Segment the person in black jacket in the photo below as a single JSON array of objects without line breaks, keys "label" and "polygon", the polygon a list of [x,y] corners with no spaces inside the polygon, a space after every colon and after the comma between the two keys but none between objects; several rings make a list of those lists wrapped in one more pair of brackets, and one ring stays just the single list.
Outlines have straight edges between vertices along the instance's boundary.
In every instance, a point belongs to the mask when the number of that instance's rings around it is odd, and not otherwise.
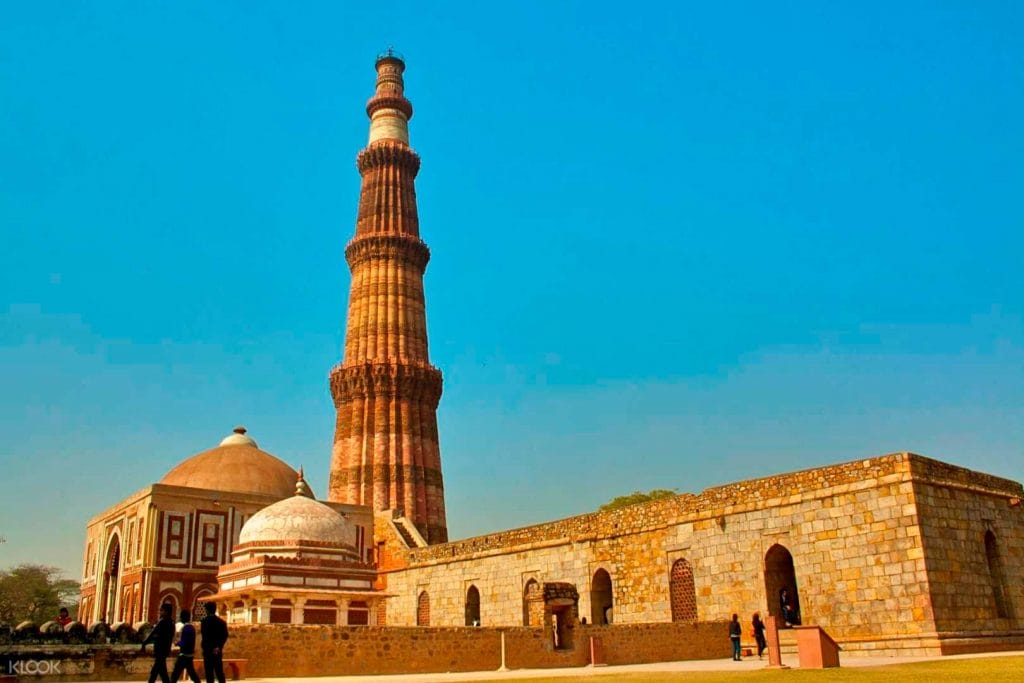
[{"label": "person in black jacket", "polygon": [[762,658],[763,651],[766,649],[767,645],[765,634],[766,627],[764,623],[761,619],[759,613],[754,613],[752,621],[753,634],[757,645],[758,651],[757,653],[759,658]]},{"label": "person in black jacket", "polygon": [[170,677],[172,682],[177,683],[184,671],[194,683],[200,683],[199,677],[194,667],[194,654],[196,639],[196,633],[195,628],[191,622],[191,615],[189,610],[181,610],[179,620],[183,625],[177,644],[179,652]]},{"label": "person in black jacket", "polygon": [[175,633],[175,627],[172,617],[173,608],[171,604],[163,603],[160,609],[160,618],[156,625],[140,646],[143,653],[148,643],[153,643],[154,662],[149,676],[148,683],[155,683],[158,676],[162,683],[170,683],[167,667],[167,658],[170,654],[171,648]]},{"label": "person in black jacket", "polygon": [[209,602],[205,604],[206,615],[202,620],[200,625],[201,643],[205,673],[207,683],[213,683],[215,675],[218,683],[225,683],[225,679],[223,667],[223,648],[228,638],[228,632],[226,623],[216,615],[216,603]]},{"label": "person in black jacket", "polygon": [[739,622],[737,613],[732,615],[732,620],[729,626],[729,633],[733,648],[733,661],[741,661],[740,655],[741,651],[740,643],[742,632],[742,628]]}]

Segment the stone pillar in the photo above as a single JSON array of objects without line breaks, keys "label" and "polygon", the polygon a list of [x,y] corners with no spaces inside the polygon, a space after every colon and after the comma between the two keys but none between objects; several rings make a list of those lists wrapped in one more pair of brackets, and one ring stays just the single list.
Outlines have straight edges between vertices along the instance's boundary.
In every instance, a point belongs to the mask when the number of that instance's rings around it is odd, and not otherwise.
[{"label": "stone pillar", "polygon": [[307,599],[303,597],[295,597],[292,602],[292,617],[291,622],[294,624],[304,624],[304,607]]},{"label": "stone pillar", "polygon": [[349,599],[342,599],[338,601],[338,619],[337,621],[338,625],[348,625],[348,615]]},{"label": "stone pillar", "polygon": [[442,391],[442,373],[429,362],[423,277],[430,253],[420,236],[414,183],[421,161],[409,145],[408,124],[413,107],[404,94],[404,61],[390,52],[377,59],[377,89],[367,105],[370,126],[369,145],[356,157],[362,185],[354,237],[345,250],[352,276],[343,362],[330,372],[330,387],[337,414],[328,496],[329,501],[371,506],[375,510],[398,509],[413,522],[428,544],[447,542],[447,532],[436,415]]},{"label": "stone pillar", "polygon": [[270,623],[270,618],[271,600],[268,598],[264,598],[257,601],[257,623],[264,624]]}]

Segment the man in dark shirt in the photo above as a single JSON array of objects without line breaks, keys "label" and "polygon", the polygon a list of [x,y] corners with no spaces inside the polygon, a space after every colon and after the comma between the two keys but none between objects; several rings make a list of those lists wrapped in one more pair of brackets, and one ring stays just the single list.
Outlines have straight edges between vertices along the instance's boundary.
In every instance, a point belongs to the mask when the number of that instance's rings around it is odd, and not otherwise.
[{"label": "man in dark shirt", "polygon": [[149,676],[148,683],[155,683],[158,676],[163,683],[170,683],[167,669],[166,660],[170,653],[175,630],[174,622],[172,620],[172,605],[165,603],[160,607],[160,618],[156,625],[141,645],[141,651],[145,652],[146,645],[151,642],[153,643],[154,662]]},{"label": "man in dark shirt", "polygon": [[228,638],[228,632],[226,623],[216,615],[216,603],[209,602],[205,604],[206,615],[201,622],[200,629],[202,638],[201,643],[205,673],[207,683],[213,683],[215,676],[218,683],[225,683],[225,679],[223,667],[223,648]]},{"label": "man in dark shirt", "polygon": [[179,680],[182,672],[186,672],[194,683],[201,683],[193,664],[196,636],[195,628],[192,624],[190,610],[181,610],[179,620],[183,625],[177,644],[179,652],[171,674],[170,680],[175,683]]}]

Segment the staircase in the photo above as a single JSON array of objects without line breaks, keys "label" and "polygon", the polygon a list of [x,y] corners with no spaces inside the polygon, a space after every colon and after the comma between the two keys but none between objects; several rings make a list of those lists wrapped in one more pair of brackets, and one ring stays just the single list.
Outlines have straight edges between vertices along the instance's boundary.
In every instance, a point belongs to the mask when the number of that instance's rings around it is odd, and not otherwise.
[{"label": "staircase", "polygon": [[426,547],[427,544],[413,523],[407,517],[401,516],[391,520],[393,528],[408,548]]}]

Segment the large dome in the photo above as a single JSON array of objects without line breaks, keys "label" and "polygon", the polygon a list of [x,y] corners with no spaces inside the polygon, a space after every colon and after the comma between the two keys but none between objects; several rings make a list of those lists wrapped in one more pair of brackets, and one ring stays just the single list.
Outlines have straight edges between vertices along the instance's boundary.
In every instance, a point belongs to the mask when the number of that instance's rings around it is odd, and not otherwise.
[{"label": "large dome", "polygon": [[298,473],[284,462],[272,455],[259,449],[256,442],[246,434],[245,428],[239,426],[215,448],[197,454],[183,461],[167,473],[159,483],[169,485],[233,492],[259,494],[282,498],[289,497],[293,494]]},{"label": "large dome", "polygon": [[298,489],[293,496],[264,508],[252,516],[242,527],[239,538],[239,546],[251,543],[282,545],[305,542],[352,547],[355,542],[355,528],[343,515],[330,507],[313,499],[300,473],[298,477]]}]

